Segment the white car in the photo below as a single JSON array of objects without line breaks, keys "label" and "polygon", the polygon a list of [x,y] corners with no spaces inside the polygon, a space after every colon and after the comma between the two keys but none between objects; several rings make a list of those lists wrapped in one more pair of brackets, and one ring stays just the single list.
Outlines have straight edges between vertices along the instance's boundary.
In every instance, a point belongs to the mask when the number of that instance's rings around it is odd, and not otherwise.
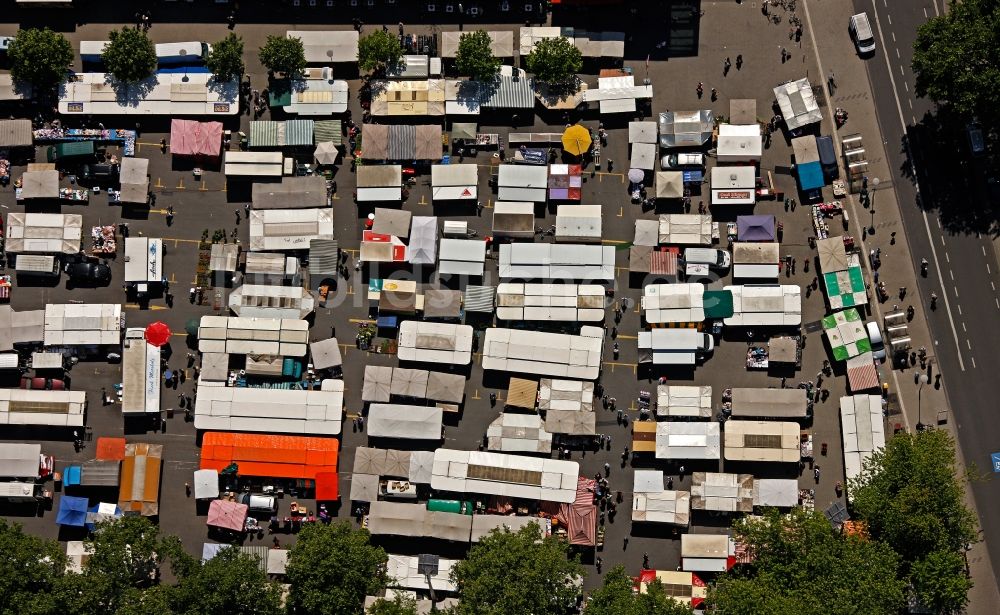
[{"label": "white car", "polygon": [[883,336],[876,322],[872,321],[865,324],[867,332],[869,338],[873,356],[877,361],[882,362],[886,359],[886,353]]},{"label": "white car", "polygon": [[14,37],[6,36],[2,36],[4,37],[0,37],[0,52],[6,53],[9,48],[11,43],[15,40]]},{"label": "white car", "polygon": [[705,159],[704,154],[698,153],[681,153],[665,155],[661,159],[661,169],[665,170],[685,168],[704,168],[705,164]]}]

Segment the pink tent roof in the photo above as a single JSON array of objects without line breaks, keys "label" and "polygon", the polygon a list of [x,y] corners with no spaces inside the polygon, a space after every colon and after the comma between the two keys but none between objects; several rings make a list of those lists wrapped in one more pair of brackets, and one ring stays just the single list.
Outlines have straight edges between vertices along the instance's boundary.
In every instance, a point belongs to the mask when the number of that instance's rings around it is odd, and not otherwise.
[{"label": "pink tent roof", "polygon": [[563,504],[559,515],[566,520],[568,536],[571,544],[589,546],[594,546],[596,542],[597,507],[594,503],[594,489],[596,485],[594,480],[578,477],[577,497],[573,504]]},{"label": "pink tent roof", "polygon": [[223,125],[219,122],[202,122],[180,119],[173,119],[171,123],[170,144],[171,153],[177,155],[219,157],[221,150]]},{"label": "pink tent roof", "polygon": [[210,505],[207,518],[207,525],[232,530],[236,532],[242,532],[248,513],[248,505],[225,500],[213,500]]}]

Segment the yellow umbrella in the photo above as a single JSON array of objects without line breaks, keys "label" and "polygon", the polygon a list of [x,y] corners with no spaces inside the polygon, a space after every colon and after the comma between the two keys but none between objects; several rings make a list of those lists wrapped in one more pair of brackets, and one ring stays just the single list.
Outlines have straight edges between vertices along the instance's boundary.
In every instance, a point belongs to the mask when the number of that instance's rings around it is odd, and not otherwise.
[{"label": "yellow umbrella", "polygon": [[574,156],[581,156],[592,146],[592,141],[588,129],[580,124],[576,124],[567,128],[562,137],[562,143],[564,151]]}]

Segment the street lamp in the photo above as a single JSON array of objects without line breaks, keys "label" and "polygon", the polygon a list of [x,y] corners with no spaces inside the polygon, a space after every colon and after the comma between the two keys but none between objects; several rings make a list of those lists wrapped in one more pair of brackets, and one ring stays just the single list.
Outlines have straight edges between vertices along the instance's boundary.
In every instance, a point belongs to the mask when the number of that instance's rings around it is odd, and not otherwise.
[{"label": "street lamp", "polygon": [[874,222],[875,208],[875,194],[880,182],[879,178],[876,177],[872,179],[872,189],[869,207],[870,207],[871,223],[869,229],[869,233],[874,234],[875,232]]},{"label": "street lamp", "polygon": [[921,398],[923,386],[929,382],[929,377],[925,374],[922,373],[917,376],[916,380],[918,384],[918,422],[916,426],[918,432],[922,432],[925,428],[925,427],[922,421],[922,413]]}]

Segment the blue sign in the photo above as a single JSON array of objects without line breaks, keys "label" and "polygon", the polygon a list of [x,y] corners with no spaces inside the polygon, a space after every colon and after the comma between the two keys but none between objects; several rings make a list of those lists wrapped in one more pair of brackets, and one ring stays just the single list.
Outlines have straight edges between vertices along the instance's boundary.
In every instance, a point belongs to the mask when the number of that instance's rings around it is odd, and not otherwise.
[{"label": "blue sign", "polygon": [[991,461],[994,473],[1000,473],[1000,453],[992,453],[991,456]]}]

